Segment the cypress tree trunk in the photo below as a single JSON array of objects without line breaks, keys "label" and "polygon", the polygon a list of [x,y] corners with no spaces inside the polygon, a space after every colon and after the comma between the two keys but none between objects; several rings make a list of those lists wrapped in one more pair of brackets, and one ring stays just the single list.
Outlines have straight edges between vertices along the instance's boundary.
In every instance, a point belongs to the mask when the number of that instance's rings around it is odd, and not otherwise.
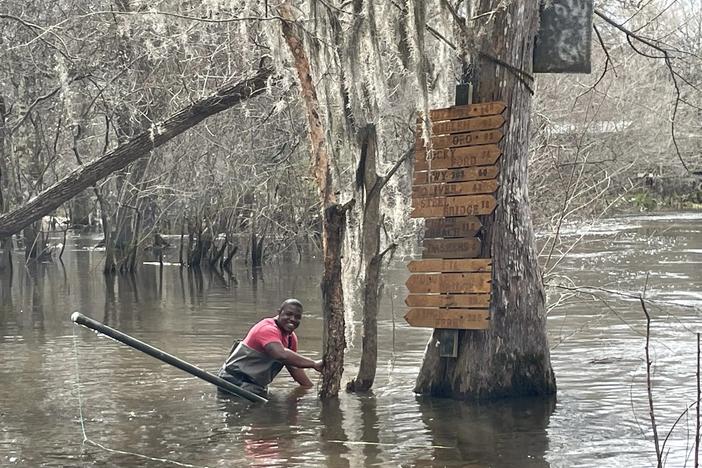
[{"label": "cypress tree trunk", "polygon": [[496,9],[498,1],[482,0],[478,14],[494,10],[493,21],[480,49],[479,78],[475,96],[475,102],[501,100],[507,103],[505,135],[502,144],[500,187],[497,193],[498,206],[493,218],[485,217],[483,235],[483,256],[493,259],[491,309],[491,322],[488,330],[466,330],[459,333],[458,358],[440,358],[436,347],[437,333],[430,340],[415,388],[417,393],[461,399],[479,400],[526,395],[544,395],[556,393],[556,384],[551,365],[546,330],[545,298],[538,267],[527,189],[528,127],[531,104],[531,79],[518,71],[532,73],[532,51],[538,18],[538,2],[534,0],[523,2],[510,2],[506,8]]}]

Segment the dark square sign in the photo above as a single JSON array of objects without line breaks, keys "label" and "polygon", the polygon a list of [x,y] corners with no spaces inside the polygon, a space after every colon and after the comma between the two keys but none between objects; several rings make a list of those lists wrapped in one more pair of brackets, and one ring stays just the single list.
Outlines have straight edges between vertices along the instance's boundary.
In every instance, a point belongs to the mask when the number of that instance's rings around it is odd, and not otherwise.
[{"label": "dark square sign", "polygon": [[591,49],[593,0],[545,0],[542,4],[540,14],[540,27],[535,39],[533,73],[591,73]]}]

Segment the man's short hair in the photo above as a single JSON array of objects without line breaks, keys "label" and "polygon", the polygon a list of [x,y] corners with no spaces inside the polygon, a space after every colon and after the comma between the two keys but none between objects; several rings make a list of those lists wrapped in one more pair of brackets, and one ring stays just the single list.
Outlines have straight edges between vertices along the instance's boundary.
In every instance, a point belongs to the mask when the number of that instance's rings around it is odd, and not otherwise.
[{"label": "man's short hair", "polygon": [[281,311],[285,305],[293,305],[299,307],[302,311],[303,307],[302,303],[298,300],[294,298],[288,298],[281,304],[278,310]]}]

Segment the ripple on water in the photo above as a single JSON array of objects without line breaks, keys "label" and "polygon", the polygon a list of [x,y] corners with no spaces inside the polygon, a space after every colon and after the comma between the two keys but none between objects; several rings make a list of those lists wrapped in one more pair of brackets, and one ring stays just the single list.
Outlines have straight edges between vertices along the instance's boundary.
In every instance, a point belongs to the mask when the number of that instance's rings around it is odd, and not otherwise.
[{"label": "ripple on water", "polygon": [[[431,330],[406,327],[402,321],[406,265],[389,269],[384,280],[395,297],[385,299],[379,320],[379,362],[375,388],[369,395],[341,394],[336,404],[320,404],[315,391],[299,394],[288,376],[280,376],[272,386],[271,404],[259,408],[223,402],[211,386],[115,342],[81,329],[77,338],[84,423],[89,437],[111,448],[205,466],[539,466],[652,466],[653,454],[644,365],[645,321],[637,296],[648,279],[649,311],[652,315],[653,392],[661,434],[666,433],[695,396],[696,331],[700,329],[699,309],[674,307],[674,303],[699,306],[702,299],[698,271],[702,242],[699,219],[646,216],[605,220],[600,231],[564,230],[570,242],[583,232],[588,234],[560,264],[556,273],[567,277],[567,284],[588,285],[599,298],[573,298],[551,312],[548,322],[552,361],[559,388],[557,401],[524,403],[513,401],[474,405],[445,400],[416,398],[412,391]],[[300,295],[308,307],[299,335],[302,353],[318,357],[321,348],[322,324],[319,300],[319,264],[297,264],[291,269],[271,267],[256,284],[242,271],[231,285],[207,275],[194,278],[167,267],[159,279],[157,266],[146,265],[136,281],[117,276],[111,286],[99,273],[99,251],[67,252],[65,272],[49,269],[34,279],[22,274],[0,316],[0,353],[4,362],[0,374],[0,461],[14,457],[26,466],[133,466],[150,463],[133,455],[115,454],[90,446],[83,451],[69,311],[94,311],[96,317],[206,369],[217,369],[233,337],[242,336],[255,319],[274,309],[281,297]],[[683,466],[691,427],[689,418],[683,417],[669,439],[669,466]],[[359,331],[356,346],[348,352],[344,382],[356,373],[360,356]]]}]

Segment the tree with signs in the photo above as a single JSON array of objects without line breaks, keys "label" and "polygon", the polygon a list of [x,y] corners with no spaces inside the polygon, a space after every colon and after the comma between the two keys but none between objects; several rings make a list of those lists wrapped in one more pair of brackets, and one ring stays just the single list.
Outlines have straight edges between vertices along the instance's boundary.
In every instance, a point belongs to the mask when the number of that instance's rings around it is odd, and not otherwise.
[{"label": "tree with signs", "polygon": [[455,358],[440,356],[438,342],[448,334],[437,329],[428,345],[415,389],[418,393],[462,399],[488,399],[524,395],[548,395],[556,392],[555,378],[551,365],[546,329],[545,297],[537,260],[527,187],[528,135],[533,86],[532,69],[532,54],[538,19],[538,2],[509,2],[506,6],[498,7],[498,2],[484,0],[479,2],[470,23],[456,13],[454,18],[466,45],[466,61],[470,63],[470,80],[474,88],[473,99],[477,102],[501,101],[506,104],[499,187],[496,193],[497,207],[493,216],[481,216],[481,251],[479,257],[492,259],[492,266],[489,326],[483,330],[463,330],[458,333],[457,354]]},{"label": "tree with signs", "polygon": [[[662,2],[613,2],[613,15],[594,11],[605,28],[594,29],[605,72],[581,93],[582,82],[566,76],[544,78],[534,113],[532,59],[540,7],[570,2],[471,0],[380,2],[369,0],[335,1],[224,2],[168,0],[153,6],[141,1],[47,2],[9,0],[0,20],[0,84],[0,268],[10,265],[11,240],[23,239],[28,261],[40,256],[48,237],[40,218],[65,216],[75,228],[100,218],[106,247],[105,273],[134,272],[148,243],[164,234],[180,235],[180,264],[192,266],[230,265],[237,251],[254,268],[293,249],[299,259],[320,246],[325,264],[322,291],[325,316],[325,396],[334,396],[340,389],[346,343],[357,339],[354,323],[362,323],[360,368],[346,389],[365,392],[373,386],[379,354],[377,318],[383,311],[383,267],[396,248],[411,254],[422,240],[427,263],[411,263],[410,287],[434,296],[430,305],[415,302],[409,320],[426,326],[473,322],[476,330],[458,331],[456,358],[442,358],[435,344],[447,341],[443,331],[433,333],[416,385],[416,392],[465,399],[552,394],[556,389],[547,340],[544,284],[558,249],[558,226],[581,206],[608,206],[625,192],[624,183],[636,178],[637,160],[648,172],[664,164],[698,172],[699,92],[699,8],[691,1],[675,13]],[[546,243],[546,272],[538,269],[527,175],[530,166],[532,194],[538,195],[537,223],[555,225],[555,234]],[[470,94],[479,111],[471,116],[434,118],[432,111],[467,102]],[[664,80],[676,91],[673,104],[655,93]],[[623,36],[644,54],[628,59]],[[641,73],[650,56],[658,61],[655,73]],[[446,321],[437,322],[426,309],[442,309]],[[566,46],[556,54],[536,54],[547,59],[573,52]],[[632,18],[626,25],[610,19],[621,14]],[[621,83],[609,71],[616,60],[619,74]],[[440,279],[424,278],[434,272],[449,273]],[[626,132],[609,131],[612,126],[626,126]],[[465,118],[464,127],[447,125]]]}]

